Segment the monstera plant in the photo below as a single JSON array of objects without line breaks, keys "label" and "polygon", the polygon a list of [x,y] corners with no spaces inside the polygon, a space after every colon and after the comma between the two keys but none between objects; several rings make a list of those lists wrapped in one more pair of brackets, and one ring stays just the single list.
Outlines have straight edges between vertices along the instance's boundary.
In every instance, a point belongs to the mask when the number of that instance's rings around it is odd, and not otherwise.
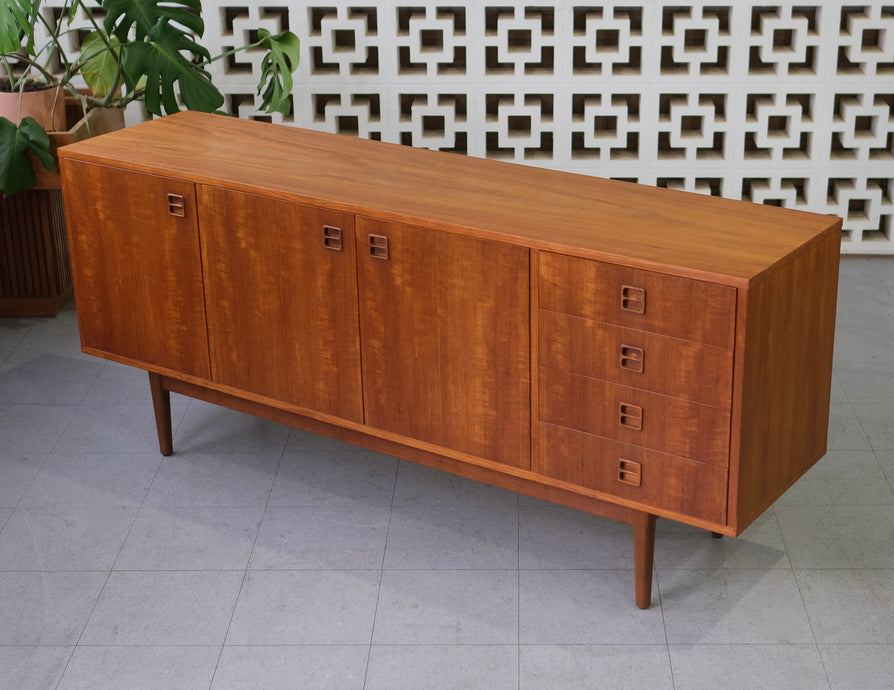
[{"label": "monstera plant", "polygon": [[[209,65],[234,53],[250,49],[265,49],[258,88],[262,110],[288,113],[291,107],[292,76],[299,62],[299,40],[291,31],[275,35],[261,28],[251,34],[254,41],[213,57],[201,43],[204,31],[200,0],[68,0],[62,3],[61,12],[48,12],[39,0],[0,0],[0,98],[16,98],[15,112],[21,113],[21,103],[30,91],[57,88],[79,101],[85,111],[91,107],[124,107],[134,101],[143,101],[148,112],[158,116],[185,109],[215,112],[224,104],[224,97],[211,80]],[[27,156],[30,151],[46,168],[53,165],[46,125],[29,116],[0,118],[0,192],[9,195],[34,185],[34,176]],[[77,55],[69,54],[66,47],[86,32]]]}]

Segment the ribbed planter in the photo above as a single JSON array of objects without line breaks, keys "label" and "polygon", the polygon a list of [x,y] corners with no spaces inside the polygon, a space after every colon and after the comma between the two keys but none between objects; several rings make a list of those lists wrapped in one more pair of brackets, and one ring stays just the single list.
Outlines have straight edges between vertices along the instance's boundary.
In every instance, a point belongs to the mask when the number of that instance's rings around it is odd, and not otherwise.
[{"label": "ribbed planter", "polygon": [[34,91],[14,92],[0,91],[0,115],[16,124],[26,117],[32,117],[43,126],[49,130],[65,130],[67,125],[65,107],[64,90],[58,86]]},{"label": "ribbed planter", "polygon": [[[72,295],[71,271],[58,167],[49,172],[35,160],[31,160],[37,179],[35,188],[0,200],[0,316],[55,316]],[[66,100],[65,109],[67,128],[49,133],[53,155],[59,146],[124,127],[124,119],[120,109],[91,109],[85,116],[77,100]]]}]

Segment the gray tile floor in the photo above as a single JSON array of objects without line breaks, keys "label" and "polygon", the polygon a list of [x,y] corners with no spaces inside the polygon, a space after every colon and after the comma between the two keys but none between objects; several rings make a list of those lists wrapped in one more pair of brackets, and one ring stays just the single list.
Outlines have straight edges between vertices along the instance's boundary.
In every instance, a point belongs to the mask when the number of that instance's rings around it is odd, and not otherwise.
[{"label": "gray tile floor", "polygon": [[633,606],[630,528],[187,399],[174,398],[175,456],[158,455],[145,373],[79,354],[75,313],[70,307],[54,319],[0,319],[0,688],[389,688],[787,688],[892,688],[894,678],[894,260],[844,259],[842,265],[829,454],[738,539],[713,540],[703,531],[659,520],[653,607],[643,612]]}]

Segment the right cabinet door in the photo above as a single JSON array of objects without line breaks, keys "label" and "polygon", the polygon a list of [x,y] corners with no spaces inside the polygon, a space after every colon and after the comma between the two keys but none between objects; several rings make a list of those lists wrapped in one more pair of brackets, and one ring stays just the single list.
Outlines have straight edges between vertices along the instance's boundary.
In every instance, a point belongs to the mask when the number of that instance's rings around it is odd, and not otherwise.
[{"label": "right cabinet door", "polygon": [[368,425],[467,454],[526,469],[530,466],[530,372],[529,251],[525,248],[445,232],[357,217],[358,263],[365,421]]},{"label": "right cabinet door", "polygon": [[211,186],[199,187],[202,246],[208,309],[208,325],[213,381],[235,388],[355,422],[362,422],[362,410],[353,215]]}]

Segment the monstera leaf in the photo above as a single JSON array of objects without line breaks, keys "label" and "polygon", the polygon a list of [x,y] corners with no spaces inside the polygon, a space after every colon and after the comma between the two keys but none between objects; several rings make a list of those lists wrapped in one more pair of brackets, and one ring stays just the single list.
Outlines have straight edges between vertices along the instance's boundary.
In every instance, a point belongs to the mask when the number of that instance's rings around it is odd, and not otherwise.
[{"label": "monstera leaf", "polygon": [[6,118],[0,117],[0,189],[7,196],[32,186],[36,181],[27,156],[28,151],[32,151],[47,169],[52,169],[54,161],[49,149],[50,141],[46,132],[32,117],[25,117],[18,126]]},{"label": "monstera leaf", "polygon": [[120,41],[114,36],[103,36],[96,32],[92,32],[83,40],[79,60],[81,67],[81,73],[94,97],[99,99],[104,98],[118,87],[120,82],[119,73],[119,57],[121,49]]},{"label": "monstera leaf", "polygon": [[261,65],[262,71],[261,81],[257,92],[262,95],[262,107],[268,112],[279,112],[286,115],[290,112],[291,104],[288,98],[293,88],[292,74],[298,66],[300,55],[300,42],[297,36],[289,32],[275,35],[264,29],[258,29],[259,45],[267,49],[268,53],[264,58]]},{"label": "monstera leaf", "polygon": [[[204,31],[204,23],[197,11],[201,11],[201,0],[103,0],[101,4],[105,13],[104,26],[106,33],[114,35],[123,42],[131,38],[137,42],[145,40],[160,22],[166,22],[172,31],[182,35],[190,32],[201,38]],[[132,27],[134,32],[131,37]]]},{"label": "monstera leaf", "polygon": [[145,77],[144,98],[147,110],[156,115],[169,114],[180,110],[177,98],[178,88],[186,109],[213,112],[224,103],[224,97],[212,83],[210,75],[198,64],[186,58],[183,53],[190,53],[207,61],[210,57],[207,50],[190,37],[177,30],[172,30],[167,20],[161,20],[147,36],[146,40],[129,43],[124,50],[123,65],[129,87],[133,88],[141,79]]},{"label": "monstera leaf", "polygon": [[12,53],[22,48],[22,41],[24,37],[28,39],[25,46],[26,51],[30,53],[33,49],[34,23],[32,15],[36,8],[30,0],[0,0],[0,53]]}]

